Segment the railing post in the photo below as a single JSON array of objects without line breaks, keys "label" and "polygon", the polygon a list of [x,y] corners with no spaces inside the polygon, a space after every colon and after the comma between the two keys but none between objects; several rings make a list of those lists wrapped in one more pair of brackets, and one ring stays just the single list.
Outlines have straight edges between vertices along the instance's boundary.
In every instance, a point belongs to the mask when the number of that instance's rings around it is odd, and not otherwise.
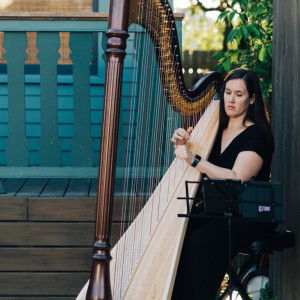
[{"label": "railing post", "polygon": [[93,145],[93,141],[91,137],[90,116],[90,62],[92,58],[91,50],[93,46],[92,33],[70,33],[70,49],[72,52],[70,56],[73,63],[73,84],[74,118],[74,136],[72,140],[72,150],[71,155],[73,167],[80,166],[93,166],[94,156]]},{"label": "railing post", "polygon": [[57,75],[57,63],[60,56],[58,52],[60,45],[59,32],[49,33],[45,33],[39,32],[37,35],[37,47],[40,52],[36,55],[40,62],[40,70],[41,112],[41,135],[39,143],[40,147],[39,152],[39,166],[61,166],[61,158],[60,141],[58,135],[58,108]]},{"label": "railing post", "polygon": [[26,137],[26,127],[25,104],[25,80],[24,63],[27,56],[25,51],[27,47],[27,38],[26,33],[18,32],[6,32],[4,36],[4,46],[6,50],[5,56],[7,63],[8,85],[8,117],[9,131],[7,141],[6,161],[8,166],[28,166],[29,158],[29,152],[27,147],[28,141]]}]

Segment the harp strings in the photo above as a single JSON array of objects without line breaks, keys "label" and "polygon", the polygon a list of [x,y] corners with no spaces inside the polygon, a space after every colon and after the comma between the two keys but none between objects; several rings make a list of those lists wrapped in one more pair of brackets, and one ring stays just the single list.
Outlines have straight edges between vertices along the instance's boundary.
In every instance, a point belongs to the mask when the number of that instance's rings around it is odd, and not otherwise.
[{"label": "harp strings", "polygon": [[[151,58],[144,63],[144,59],[134,51],[137,48],[148,48],[149,41],[145,40],[140,32],[134,35],[134,43],[132,60],[133,64],[131,72],[130,87],[130,96],[128,100],[127,133],[127,142],[124,151],[124,177],[122,185],[122,201],[123,205],[121,209],[121,220],[125,220],[120,227],[120,236],[122,236],[127,226],[126,222],[131,222],[134,218],[140,209],[141,203],[140,198],[143,191],[148,194],[145,188],[147,184],[143,178],[143,168],[144,148],[148,152],[151,148],[148,144],[148,139],[146,138],[149,134],[149,127],[148,123],[149,115],[148,110],[149,90],[152,90],[152,81],[148,80],[153,71],[153,64],[151,64]],[[122,293],[130,275],[139,252],[137,248],[142,248],[142,241],[139,229],[139,224],[135,224],[134,228],[123,238],[129,241],[129,247],[124,241],[123,246],[117,249],[116,269],[118,270],[114,282],[113,293],[119,298]],[[143,77],[144,74],[148,75],[141,82],[140,87],[137,86],[138,76]],[[142,67],[137,72],[137,64]],[[130,155],[132,150],[135,154],[134,156]],[[155,126],[158,122],[155,122],[153,128],[155,131]],[[156,120],[155,113],[152,119]],[[139,240],[138,246],[135,242]],[[148,187],[150,190],[151,182]],[[130,214],[126,215],[127,211]]]},{"label": "harp strings", "polygon": [[[123,167],[120,208],[119,207],[118,234],[121,242],[116,245],[116,253],[114,259],[114,276],[112,281],[113,299],[120,299],[151,237],[153,231],[169,201],[170,196],[176,187],[176,180],[167,173],[168,193],[161,195],[159,181],[174,158],[173,148],[170,141],[174,129],[181,126],[181,117],[172,109],[164,98],[166,86],[170,77],[170,57],[176,58],[175,49],[170,49],[163,47],[157,50],[158,46],[152,43],[151,39],[161,28],[160,43],[167,45],[174,38],[172,29],[175,25],[170,18],[165,20],[163,26],[153,16],[161,16],[161,7],[155,5],[153,10],[145,9],[145,5],[137,5],[138,9],[137,20],[143,16],[149,36],[134,23],[135,31],[133,38],[132,63],[130,74],[130,79],[124,78],[125,83],[129,86],[129,96],[127,100],[128,104],[123,106],[127,106],[125,147],[123,157]],[[176,60],[172,62],[174,66],[172,72],[178,73],[178,64]],[[172,93],[167,93],[168,102],[172,104]],[[178,77],[173,76],[174,84],[170,86],[178,85]],[[155,53],[159,53],[160,56],[157,63]],[[144,201],[150,197],[143,210]],[[160,70],[161,77],[160,79],[157,70]],[[139,218],[136,217],[141,210]],[[171,57],[169,51],[173,51]],[[178,161],[178,165],[183,163]]]},{"label": "harp strings", "polygon": [[[131,73],[130,86],[130,96],[128,100],[127,132],[126,147],[124,151],[124,177],[122,185],[122,200],[120,233],[119,236],[122,236],[127,226],[126,222],[121,223],[124,220],[130,222],[134,219],[142,206],[141,199],[150,196],[163,173],[160,169],[162,151],[166,152],[166,157],[171,157],[169,146],[164,147],[164,144],[169,144],[169,138],[163,137],[159,134],[153,134],[163,127],[162,126],[166,121],[166,116],[171,119],[171,123],[174,127],[173,111],[164,112],[166,104],[163,101],[163,92],[157,83],[157,72],[155,75],[156,65],[154,51],[151,41],[146,35],[138,30],[134,36],[133,64]],[[117,251],[116,271],[113,290],[115,295],[121,295],[145,246],[147,239],[147,231],[151,232],[151,222],[149,223],[152,214],[143,214],[139,224],[134,224],[134,229],[123,237],[129,242],[129,247],[125,242]],[[152,211],[155,209],[160,210],[154,198],[152,200]],[[135,49],[149,49],[153,49],[149,54],[147,50],[141,54],[135,51]],[[157,216],[151,221],[156,222],[158,218]],[[148,224],[146,230],[142,223]],[[133,151],[136,155],[132,156],[130,151]],[[146,18],[150,18],[149,14],[145,14]],[[140,77],[146,77],[142,81]],[[165,130],[172,132],[169,128]],[[152,79],[156,77],[156,82]],[[148,180],[144,180],[146,175]],[[138,80],[141,84],[137,85]],[[147,168],[147,174],[144,173]],[[157,136],[157,140],[153,139]],[[166,160],[164,157],[164,164]]]}]

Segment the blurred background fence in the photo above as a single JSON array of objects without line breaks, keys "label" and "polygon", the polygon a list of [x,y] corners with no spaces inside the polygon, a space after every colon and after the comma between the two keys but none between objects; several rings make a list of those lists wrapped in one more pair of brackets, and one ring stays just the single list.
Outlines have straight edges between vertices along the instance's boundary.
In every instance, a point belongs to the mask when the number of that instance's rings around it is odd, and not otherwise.
[{"label": "blurred background fence", "polygon": [[213,54],[217,51],[184,51],[182,54],[183,65],[185,82],[187,87],[191,88],[201,77],[211,71],[213,71],[217,63],[217,60],[212,59]]}]

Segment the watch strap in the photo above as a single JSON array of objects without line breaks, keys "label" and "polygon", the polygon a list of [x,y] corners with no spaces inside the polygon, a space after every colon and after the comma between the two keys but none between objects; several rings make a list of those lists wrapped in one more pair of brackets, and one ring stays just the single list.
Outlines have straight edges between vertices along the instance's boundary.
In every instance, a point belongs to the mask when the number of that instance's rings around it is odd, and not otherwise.
[{"label": "watch strap", "polygon": [[191,165],[192,167],[196,167],[199,162],[200,162],[201,158],[202,157],[196,154],[194,157],[194,160],[192,164]]}]

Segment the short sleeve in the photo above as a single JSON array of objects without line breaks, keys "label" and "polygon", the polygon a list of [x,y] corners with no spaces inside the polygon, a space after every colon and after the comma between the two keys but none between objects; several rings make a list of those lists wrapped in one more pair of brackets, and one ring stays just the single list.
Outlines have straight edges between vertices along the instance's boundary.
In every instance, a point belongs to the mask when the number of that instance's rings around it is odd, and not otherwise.
[{"label": "short sleeve", "polygon": [[253,151],[263,158],[264,162],[267,159],[270,154],[270,149],[267,135],[266,134],[262,129],[254,125],[253,128],[248,128],[252,130],[248,130],[247,135],[245,135],[240,150],[240,152],[247,151]]}]

